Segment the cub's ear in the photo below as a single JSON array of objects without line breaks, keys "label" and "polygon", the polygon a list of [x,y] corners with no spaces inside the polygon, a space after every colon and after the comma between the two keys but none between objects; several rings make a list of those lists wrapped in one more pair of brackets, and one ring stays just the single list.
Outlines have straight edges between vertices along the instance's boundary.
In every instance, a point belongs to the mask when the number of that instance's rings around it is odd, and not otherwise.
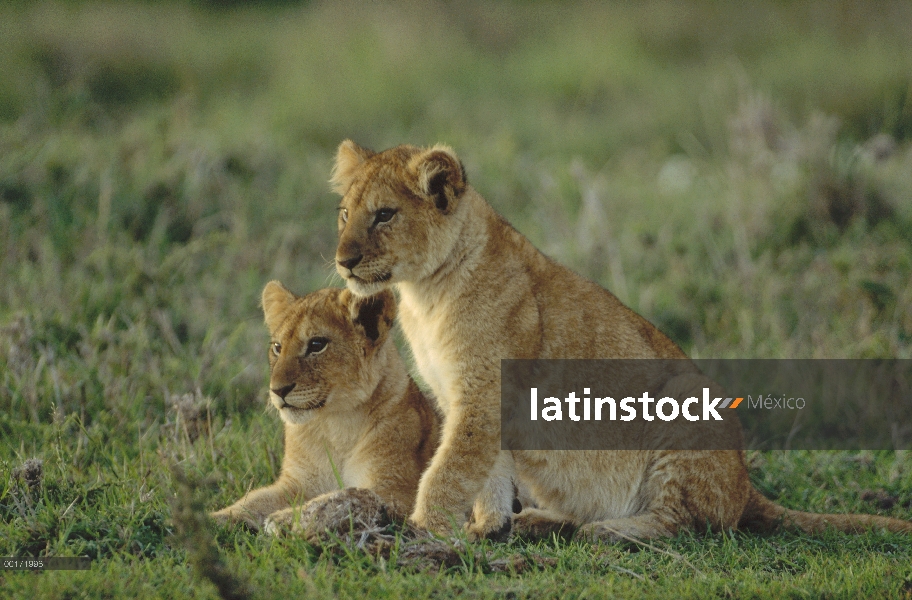
[{"label": "cub's ear", "polygon": [[372,296],[360,297],[354,295],[346,288],[340,295],[341,302],[348,305],[351,320],[356,326],[362,329],[366,337],[372,342],[377,345],[384,340],[394,322],[397,312],[396,298],[390,290],[384,290]]},{"label": "cub's ear", "polygon": [[375,155],[375,152],[360,146],[350,140],[345,140],[339,146],[337,151],[335,164],[331,174],[330,183],[333,191],[341,195],[344,195],[351,183],[359,166],[366,160]]},{"label": "cub's ear", "polygon": [[444,213],[448,212],[453,202],[462,196],[467,186],[467,180],[464,167],[453,151],[447,146],[437,145],[430,149],[418,154],[410,160],[409,166],[417,176],[418,184],[420,191],[433,199],[436,207]]},{"label": "cub's ear", "polygon": [[277,280],[268,282],[263,291],[261,302],[263,309],[265,318],[265,322],[270,332],[275,332],[280,324],[287,308],[296,298],[294,294],[288,290]]}]

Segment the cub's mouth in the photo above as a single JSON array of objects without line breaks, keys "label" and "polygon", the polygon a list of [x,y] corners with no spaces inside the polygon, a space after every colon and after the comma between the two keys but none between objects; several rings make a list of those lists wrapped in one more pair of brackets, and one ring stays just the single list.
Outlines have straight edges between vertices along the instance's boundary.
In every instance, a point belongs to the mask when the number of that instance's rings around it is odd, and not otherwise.
[{"label": "cub's mouth", "polygon": [[314,402],[310,402],[301,407],[297,407],[288,405],[282,408],[290,408],[303,411],[315,410],[324,407],[328,399],[324,398],[318,401]]},{"label": "cub's mouth", "polygon": [[371,277],[361,277],[352,273],[349,275],[349,279],[352,279],[359,283],[364,284],[370,284],[383,283],[388,281],[392,278],[392,274],[389,272],[375,276]]},{"label": "cub's mouth", "polygon": [[305,412],[321,408],[326,405],[327,400],[326,396],[320,400],[308,402],[302,406],[296,406],[286,402],[282,405],[277,407],[280,412],[281,411],[286,410],[290,412]]}]

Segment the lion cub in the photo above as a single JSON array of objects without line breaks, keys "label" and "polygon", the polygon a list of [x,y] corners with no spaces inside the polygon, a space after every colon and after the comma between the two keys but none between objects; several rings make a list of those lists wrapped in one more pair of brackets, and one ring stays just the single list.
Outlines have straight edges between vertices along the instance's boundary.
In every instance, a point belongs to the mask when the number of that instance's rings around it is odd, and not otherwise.
[{"label": "lion cub", "polygon": [[282,525],[294,521],[296,508],[292,507],[339,488],[337,473],[346,487],[365,488],[374,491],[384,502],[391,517],[405,518],[412,509],[419,479],[434,452],[438,439],[438,415],[408,374],[388,333],[396,315],[396,300],[390,291],[362,299],[343,289],[324,289],[298,298],[275,280],[264,288],[261,301],[272,340],[269,347],[270,379],[270,399],[285,424],[285,452],[280,476],[274,484],[250,492],[232,505],[211,515],[217,522],[244,521],[258,530],[266,520]]},{"label": "lion cub", "polygon": [[[502,535],[510,530],[515,478],[528,489],[538,507],[522,511],[511,524],[532,536],[580,526],[584,536],[614,540],[674,535],[682,529],[773,528],[780,524],[812,532],[830,526],[847,532],[873,527],[912,533],[912,523],[870,515],[818,515],[783,509],[760,494],[751,484],[742,451],[627,450],[623,451],[500,451],[500,360],[506,358],[561,359],[606,358],[687,358],[670,339],[608,291],[545,256],[507,222],[467,183],[464,167],[449,148],[400,146],[377,153],[345,140],[339,148],[331,182],[342,197],[338,220],[337,270],[355,294],[369,296],[395,284],[400,293],[399,319],[419,370],[432,389],[445,418],[440,447],[422,478],[411,519],[417,525],[442,533],[465,522],[470,509],[474,520],[468,531],[474,535]],[[664,395],[683,398],[713,384],[693,369],[669,380]],[[730,419],[714,433],[734,448],[743,446],[738,420]]]}]

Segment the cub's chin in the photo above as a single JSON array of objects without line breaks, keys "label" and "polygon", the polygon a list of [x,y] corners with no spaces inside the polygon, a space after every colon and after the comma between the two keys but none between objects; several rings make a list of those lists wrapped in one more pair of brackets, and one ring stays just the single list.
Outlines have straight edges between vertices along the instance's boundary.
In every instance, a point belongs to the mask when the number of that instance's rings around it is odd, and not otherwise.
[{"label": "cub's chin", "polygon": [[319,409],[303,409],[290,406],[286,406],[278,410],[281,420],[285,423],[293,425],[301,425],[314,420],[319,412]]}]

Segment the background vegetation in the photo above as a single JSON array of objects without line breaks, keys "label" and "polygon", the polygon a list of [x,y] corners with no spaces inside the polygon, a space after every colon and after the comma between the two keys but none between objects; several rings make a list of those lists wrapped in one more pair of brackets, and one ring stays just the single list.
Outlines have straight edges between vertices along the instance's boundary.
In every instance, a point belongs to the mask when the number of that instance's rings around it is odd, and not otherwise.
[{"label": "background vegetation", "polygon": [[[96,559],[92,572],[0,573],[1,595],[25,597],[214,597],[215,587],[195,579],[170,531],[171,460],[194,476],[217,475],[202,501],[217,508],[275,477],[281,458],[280,425],[265,405],[267,335],[256,303],[264,283],[276,277],[301,293],[333,283],[335,198],[326,184],[335,148],[344,137],[378,149],[401,143],[450,143],[465,162],[471,183],[542,250],[599,282],[668,333],[694,357],[912,357],[912,4],[903,1],[715,2],[659,0],[628,3],[467,2],[153,3],[13,2],[0,4],[0,482],[0,555],[90,555]],[[443,574],[415,574],[360,554],[321,554],[303,542],[224,529],[218,538],[227,561],[263,596],[315,595],[636,596],[912,596],[912,548],[904,536],[686,535],[642,550],[561,542],[486,546],[490,557],[545,556],[542,568],[501,573],[471,553]],[[907,453],[791,453],[753,454],[754,482],[785,505],[819,511],[872,512],[912,519],[912,457]],[[21,468],[32,457],[44,459],[41,478]]]}]

